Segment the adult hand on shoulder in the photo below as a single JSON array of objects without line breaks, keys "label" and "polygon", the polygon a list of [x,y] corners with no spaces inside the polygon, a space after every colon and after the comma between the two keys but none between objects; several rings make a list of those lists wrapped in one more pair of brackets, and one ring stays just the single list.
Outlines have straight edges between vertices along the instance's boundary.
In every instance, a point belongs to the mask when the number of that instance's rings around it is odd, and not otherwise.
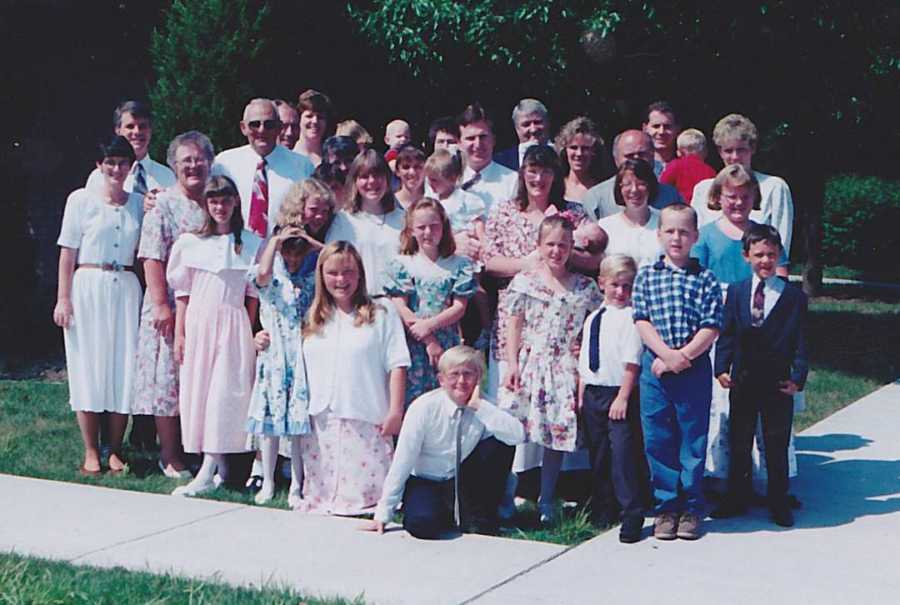
[{"label": "adult hand on shoulder", "polygon": [[384,531],[385,524],[379,521],[372,519],[374,520],[369,520],[359,527],[357,528],[361,531],[365,531],[376,532],[383,535]]},{"label": "adult hand on shoulder", "polygon": [[68,328],[70,326],[73,315],[73,311],[72,304],[70,299],[59,299],[53,312],[53,320],[56,325],[64,329]]},{"label": "adult hand on shoulder", "polygon": [[152,189],[145,194],[143,201],[143,208],[145,213],[150,211],[156,206],[158,193],[162,190],[158,189]]},{"label": "adult hand on shoulder", "polygon": [[171,307],[167,304],[159,304],[152,307],[152,317],[151,324],[160,334],[163,338],[168,339],[172,336],[174,328],[174,316]]},{"label": "adult hand on shoulder", "polygon": [[398,412],[389,411],[383,420],[380,428],[382,436],[389,436],[396,435],[399,433],[402,423],[403,416],[402,413]]},{"label": "adult hand on shoulder", "polygon": [[271,343],[271,338],[269,332],[265,330],[261,330],[255,334],[254,339],[254,347],[257,352],[262,352],[268,349]]}]

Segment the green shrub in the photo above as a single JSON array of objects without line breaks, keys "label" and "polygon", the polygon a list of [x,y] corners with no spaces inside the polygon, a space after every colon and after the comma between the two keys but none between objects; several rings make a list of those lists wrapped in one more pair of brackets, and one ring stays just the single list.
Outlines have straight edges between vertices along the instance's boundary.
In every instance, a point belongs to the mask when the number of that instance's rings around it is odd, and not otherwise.
[{"label": "green shrub", "polygon": [[826,183],[823,216],[823,259],[826,265],[844,265],[880,275],[900,276],[900,196],[900,181],[867,176],[851,175],[839,175],[832,178]]}]

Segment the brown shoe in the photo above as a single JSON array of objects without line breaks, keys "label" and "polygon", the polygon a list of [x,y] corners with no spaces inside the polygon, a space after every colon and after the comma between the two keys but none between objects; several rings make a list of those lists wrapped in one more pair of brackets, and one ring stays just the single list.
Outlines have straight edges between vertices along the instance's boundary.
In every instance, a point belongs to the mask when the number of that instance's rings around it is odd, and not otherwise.
[{"label": "brown shoe", "polygon": [[668,512],[661,513],[655,518],[653,537],[660,540],[674,540],[678,534],[676,533],[678,528],[678,517],[676,513]]},{"label": "brown shoe", "polygon": [[700,517],[691,513],[684,512],[686,513],[682,513],[678,521],[677,536],[679,539],[690,540],[695,540],[700,537],[701,521]]}]

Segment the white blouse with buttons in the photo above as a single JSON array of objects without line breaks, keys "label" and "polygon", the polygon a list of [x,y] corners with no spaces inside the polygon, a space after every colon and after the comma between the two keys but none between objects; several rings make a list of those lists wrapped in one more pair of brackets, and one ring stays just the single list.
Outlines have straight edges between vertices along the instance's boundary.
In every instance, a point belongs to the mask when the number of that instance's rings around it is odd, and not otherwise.
[{"label": "white blouse with buttons", "polygon": [[116,263],[123,266],[132,266],[140,236],[143,213],[142,196],[130,193],[124,205],[118,206],[110,204],[94,191],[80,188],[69,195],[65,208],[61,230],[57,245],[78,250],[78,264],[107,264]]}]

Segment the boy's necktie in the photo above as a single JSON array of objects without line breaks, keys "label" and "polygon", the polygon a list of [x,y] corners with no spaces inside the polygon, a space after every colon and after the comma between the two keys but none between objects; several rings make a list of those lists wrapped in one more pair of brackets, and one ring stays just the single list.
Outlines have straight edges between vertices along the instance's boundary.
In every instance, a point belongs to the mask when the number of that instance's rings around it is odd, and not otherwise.
[{"label": "boy's necktie", "polygon": [[605,311],[605,307],[601,307],[590,326],[589,341],[589,368],[592,372],[596,372],[600,368],[599,349],[599,338],[602,316]]},{"label": "boy's necktie", "polygon": [[764,280],[760,280],[754,292],[752,301],[751,316],[751,323],[753,327],[760,327],[764,321],[764,309],[765,297],[764,292],[765,282]]},{"label": "boy's necktie", "polygon": [[266,238],[268,221],[267,217],[268,207],[268,189],[266,169],[266,159],[261,159],[258,163],[254,177],[251,196],[249,219],[249,226],[251,230],[261,237]]}]

